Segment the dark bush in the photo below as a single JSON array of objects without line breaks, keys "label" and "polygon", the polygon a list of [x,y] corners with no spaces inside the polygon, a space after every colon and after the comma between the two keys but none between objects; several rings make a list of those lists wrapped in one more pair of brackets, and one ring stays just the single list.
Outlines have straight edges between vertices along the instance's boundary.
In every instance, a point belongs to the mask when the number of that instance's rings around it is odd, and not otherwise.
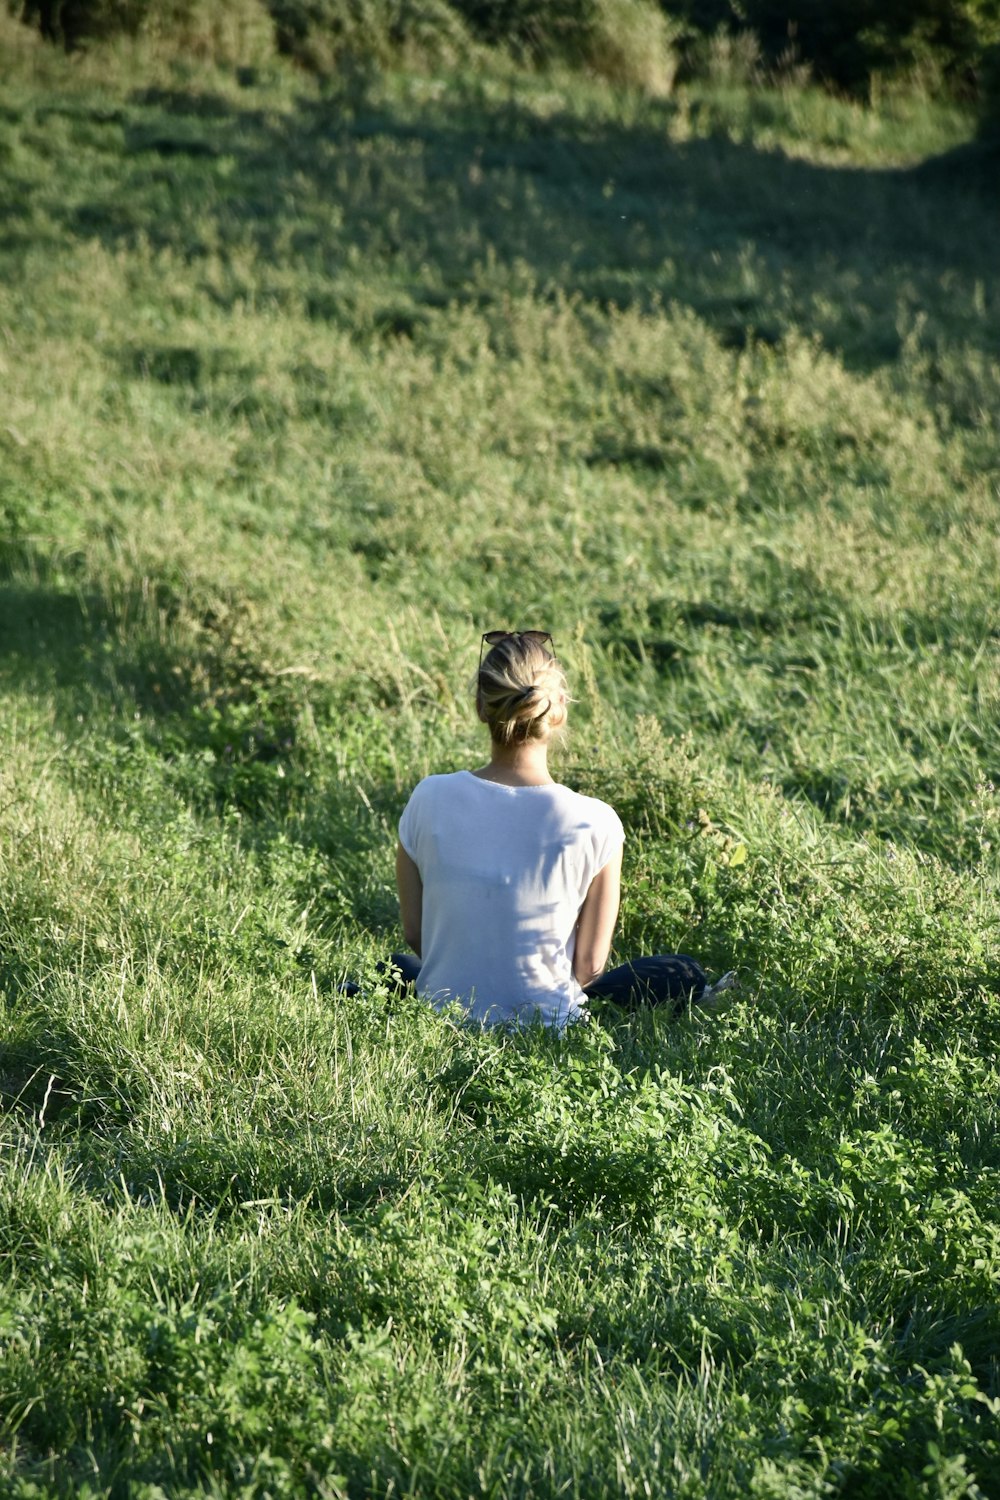
[{"label": "dark bush", "polygon": [[454,0],[455,5],[475,34],[489,44],[510,46],[536,56],[548,52],[561,52],[569,42],[588,26],[595,7],[594,0]]},{"label": "dark bush", "polygon": [[[445,0],[262,0],[262,11],[272,17],[279,49],[302,63],[322,69],[344,56],[378,62],[395,55],[452,56],[465,50],[469,38],[460,16]],[[213,14],[224,19],[228,0],[215,0],[215,7],[193,0],[7,0],[9,9],[25,23],[38,28],[44,37],[73,49],[89,41],[153,31],[174,33],[182,44],[191,35],[194,12],[202,23]]]},{"label": "dark bush", "polygon": [[141,30],[153,0],[24,0],[24,4],[10,5],[12,12],[27,24],[36,26],[46,39],[63,44],[70,51],[87,40],[103,38],[118,34],[136,35]]},{"label": "dark bush", "polygon": [[278,49],[307,66],[322,71],[345,59],[382,63],[402,54],[427,59],[460,57],[468,50],[469,38],[458,12],[444,0],[264,0],[274,22]]},{"label": "dark bush", "polygon": [[841,0],[835,5],[826,0],[666,0],[665,8],[698,35],[710,35],[721,29],[756,33],[766,59],[773,63],[792,48],[820,80],[852,93],[867,93],[874,78],[920,73],[942,80],[954,89],[974,94],[990,47],[1000,42],[1000,0]]},{"label": "dark bush", "polygon": [[[669,93],[675,75],[674,27],[655,0],[258,0],[259,17],[273,28],[273,42],[279,51],[317,73],[402,63],[450,63],[470,59],[477,43],[503,47],[536,63],[562,62],[660,97]],[[221,57],[234,50],[219,40],[229,6],[226,0],[32,0],[6,0],[12,13],[69,49],[116,34],[173,36],[178,48]]]},{"label": "dark bush", "polygon": [[[996,121],[1000,39],[1000,0],[783,0],[661,0],[658,12],[654,0],[262,0],[262,9],[272,17],[279,49],[305,65],[322,71],[346,60],[378,64],[397,58],[453,60],[466,54],[472,38],[542,63],[557,60],[665,93],[673,78],[674,40],[685,35],[688,72],[703,68],[706,38],[726,36],[758,45],[764,73],[793,54],[820,81],[854,94],[867,95],[875,81],[917,75],[927,84],[981,100],[987,129]],[[5,0],[11,12],[69,50],[93,39],[174,28],[182,38],[198,0]],[[220,16],[226,11],[226,0],[216,0]]]}]

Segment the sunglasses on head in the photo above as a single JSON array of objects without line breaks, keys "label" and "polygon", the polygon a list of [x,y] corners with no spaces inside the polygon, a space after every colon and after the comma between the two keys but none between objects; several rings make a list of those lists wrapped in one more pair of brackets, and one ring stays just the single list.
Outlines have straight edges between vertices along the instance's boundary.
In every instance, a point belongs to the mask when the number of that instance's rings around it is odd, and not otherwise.
[{"label": "sunglasses on head", "polygon": [[547,646],[551,649],[553,644],[551,633],[546,631],[532,630],[509,631],[505,630],[495,630],[482,633],[479,664],[481,670],[484,651],[486,647],[492,648],[504,641],[510,639],[516,639],[540,646]]}]

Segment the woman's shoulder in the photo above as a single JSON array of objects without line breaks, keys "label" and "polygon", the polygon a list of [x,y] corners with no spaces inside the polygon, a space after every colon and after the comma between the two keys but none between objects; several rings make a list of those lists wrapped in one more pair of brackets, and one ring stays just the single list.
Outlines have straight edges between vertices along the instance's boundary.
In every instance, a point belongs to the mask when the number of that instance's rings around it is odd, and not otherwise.
[{"label": "woman's shoulder", "polygon": [[559,783],[556,789],[566,803],[571,805],[580,812],[588,815],[590,819],[600,824],[623,831],[621,821],[615,809],[609,804],[598,798],[578,791]]},{"label": "woman's shoulder", "polygon": [[466,773],[458,771],[456,772],[433,773],[421,779],[414,787],[410,795],[410,801],[430,799],[432,800],[439,796],[453,793],[457,786],[465,779]]},{"label": "woman's shoulder", "polygon": [[456,784],[462,773],[436,773],[423,778],[415,785],[402,811],[399,822],[399,837],[408,853],[412,853],[417,846],[422,832],[435,826],[448,806],[454,806],[456,802]]}]

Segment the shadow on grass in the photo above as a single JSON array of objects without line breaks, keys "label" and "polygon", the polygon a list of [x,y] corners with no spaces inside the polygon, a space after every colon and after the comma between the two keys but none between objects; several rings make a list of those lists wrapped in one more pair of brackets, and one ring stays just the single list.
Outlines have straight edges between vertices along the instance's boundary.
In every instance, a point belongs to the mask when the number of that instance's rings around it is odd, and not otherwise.
[{"label": "shadow on grass", "polygon": [[[917,314],[926,319],[925,340],[958,332],[975,347],[992,350],[996,330],[971,304],[972,283],[990,281],[999,212],[977,147],[950,153],[939,169],[868,170],[817,165],[718,136],[676,143],[667,134],[678,104],[649,107],[640,125],[613,125],[562,111],[543,121],[520,103],[488,104],[472,86],[415,112],[349,97],[304,102],[287,115],[244,106],[215,95],[149,90],[133,95],[125,122],[103,110],[94,129],[119,132],[120,149],[95,158],[94,192],[87,201],[52,194],[46,208],[74,237],[118,245],[142,238],[192,259],[254,250],[264,285],[243,286],[236,271],[210,295],[234,304],[251,293],[280,304],[291,292],[266,266],[295,271],[312,317],[389,338],[420,338],[434,309],[451,302],[495,310],[501,337],[505,294],[528,285],[540,296],[578,295],[594,306],[646,306],[670,298],[693,308],[729,347],[778,342],[793,329],[819,337],[855,368],[869,369],[896,360]],[[360,308],[349,284],[352,264],[396,284],[381,306]],[[969,279],[970,305],[964,310],[944,283],[957,271]]]},{"label": "shadow on grass", "polygon": [[[0,692],[44,702],[66,744],[78,787],[106,809],[120,803],[122,823],[141,822],[146,800],[178,799],[209,819],[228,812],[240,813],[240,843],[274,864],[284,861],[282,880],[292,881],[303,902],[330,912],[330,924],[392,925],[396,907],[387,905],[378,875],[379,853],[391,847],[390,829],[402,803],[394,785],[365,788],[328,772],[325,726],[339,724],[342,705],[336,685],[318,686],[264,667],[241,642],[239,610],[192,603],[163,580],[120,590],[112,597],[84,573],[74,582],[39,555],[21,559],[20,575],[0,581]],[[0,946],[0,981],[19,994],[33,978],[23,961]],[[305,952],[290,957],[316,969],[320,983],[334,980]],[[272,946],[281,940],[272,932],[255,938]],[[348,684],[347,693],[354,703],[358,685]]]},{"label": "shadow on grass", "polygon": [[[58,727],[72,738],[97,714],[133,741],[137,735],[168,758],[218,748],[223,769],[234,774],[233,793],[238,768],[288,760],[295,750],[293,693],[290,687],[279,693],[278,685],[233,643],[226,620],[205,608],[171,639],[170,624],[185,611],[185,603],[165,584],[130,587],[111,600],[84,577],[75,585],[41,556],[30,560],[30,579],[0,581],[0,681],[20,692],[52,694]],[[220,781],[218,793],[224,798],[228,788]]]}]

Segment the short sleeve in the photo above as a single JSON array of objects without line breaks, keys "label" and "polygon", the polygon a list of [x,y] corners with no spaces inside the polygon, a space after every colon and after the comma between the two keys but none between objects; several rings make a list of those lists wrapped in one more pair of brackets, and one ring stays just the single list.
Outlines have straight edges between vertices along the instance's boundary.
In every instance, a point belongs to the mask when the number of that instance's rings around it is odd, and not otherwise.
[{"label": "short sleeve", "polygon": [[596,852],[596,872],[600,871],[623,845],[625,841],[624,827],[617,813],[608,805],[602,803],[603,816],[599,825]]},{"label": "short sleeve", "polygon": [[417,856],[418,826],[420,815],[420,783],[411,795],[402,813],[398,827],[399,841],[407,855],[416,862]]}]

